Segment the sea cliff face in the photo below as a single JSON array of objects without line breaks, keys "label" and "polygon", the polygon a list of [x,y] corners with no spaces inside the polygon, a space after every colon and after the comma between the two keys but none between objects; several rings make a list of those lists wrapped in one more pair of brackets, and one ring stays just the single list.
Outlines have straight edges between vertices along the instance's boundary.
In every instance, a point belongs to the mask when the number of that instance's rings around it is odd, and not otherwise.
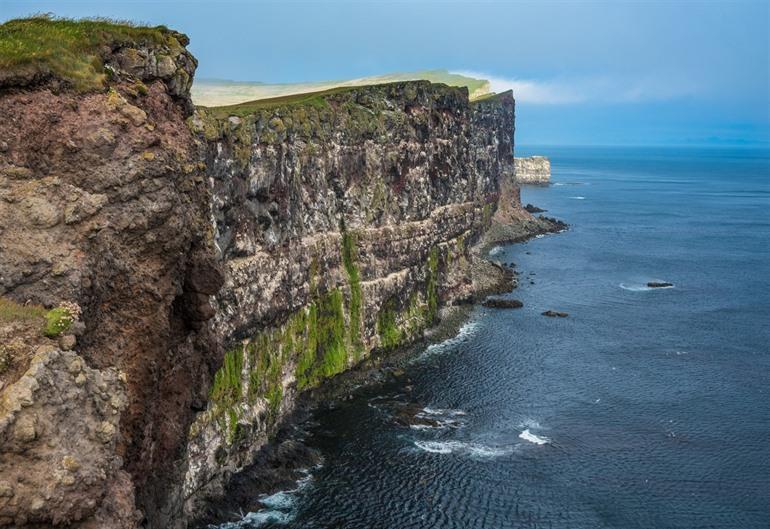
[{"label": "sea cliff face", "polygon": [[517,183],[522,184],[547,185],[550,181],[551,172],[550,161],[547,157],[541,156],[532,156],[530,157],[519,157],[515,158],[514,165],[515,179]]},{"label": "sea cliff face", "polygon": [[138,527],[183,527],[207,497],[216,496],[233,473],[248,464],[293,407],[298,394],[353,366],[374,351],[389,351],[416,340],[437,320],[440,306],[475,300],[495,279],[473,277],[475,268],[483,267],[477,245],[490,225],[533,222],[520,207],[512,177],[513,98],[509,92],[471,104],[466,90],[422,82],[393,83],[194,112],[188,93],[196,62],[184,48],[186,36],[163,29],[160,37],[133,42],[120,39],[99,50],[107,76],[103,89],[80,92],[54,73],[5,76],[0,82],[0,295],[18,304],[53,306],[66,300],[82,307],[81,322],[56,340],[30,334],[27,323],[1,321],[4,340],[18,344],[0,390],[0,526]]},{"label": "sea cliff face", "polygon": [[511,174],[513,99],[509,93],[472,105],[465,90],[417,81],[352,89],[318,96],[315,100],[263,109],[230,109],[241,117],[203,110],[190,121],[200,135],[212,184],[212,215],[217,249],[224,265],[225,284],[216,298],[215,330],[230,347],[225,358],[227,373],[213,392],[207,411],[199,415],[192,428],[184,495],[188,496],[220,477],[248,463],[282,417],[292,409],[296,392],[316,385],[362,360],[374,349],[393,349],[416,339],[435,321],[439,305],[471,300],[475,296],[470,273],[471,249],[491,222],[497,204],[500,180]]}]

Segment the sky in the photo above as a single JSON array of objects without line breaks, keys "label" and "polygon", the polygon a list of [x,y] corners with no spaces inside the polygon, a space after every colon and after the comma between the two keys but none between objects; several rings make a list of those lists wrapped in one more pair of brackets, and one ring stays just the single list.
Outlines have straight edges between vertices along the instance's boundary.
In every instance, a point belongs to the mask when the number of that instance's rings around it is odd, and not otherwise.
[{"label": "sky", "polygon": [[44,11],[67,17],[104,16],[169,26],[190,35],[190,49],[200,62],[196,77],[277,83],[347,79],[387,73],[432,69],[447,69],[489,79],[495,91],[513,89],[517,102],[516,143],[528,145],[770,145],[770,1],[602,1],[481,2],[424,0],[396,1],[196,1],[158,0],[86,1],[0,0],[0,21]]}]

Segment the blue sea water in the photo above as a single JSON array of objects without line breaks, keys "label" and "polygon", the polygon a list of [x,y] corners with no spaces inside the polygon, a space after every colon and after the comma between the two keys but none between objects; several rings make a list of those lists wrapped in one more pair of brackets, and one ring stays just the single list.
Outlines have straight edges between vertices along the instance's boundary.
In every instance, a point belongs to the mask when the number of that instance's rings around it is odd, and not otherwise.
[{"label": "blue sea water", "polygon": [[[299,528],[393,529],[418,528],[576,528],[767,529],[770,525],[770,151],[749,149],[543,148],[516,152],[551,156],[553,186],[524,188],[522,197],[571,224],[570,231],[496,249],[495,259],[516,263],[521,285],[510,296],[525,302],[521,310],[476,309],[458,337],[427,349],[410,364],[404,380],[367,390],[335,409],[320,413],[307,442],[322,452],[324,463],[302,487],[282,497],[245,525]],[[392,414],[404,403],[418,406],[427,423],[414,428],[397,425]],[[549,309],[569,312],[568,318],[548,318],[540,314]],[[647,289],[647,281],[671,281],[673,288]]]}]

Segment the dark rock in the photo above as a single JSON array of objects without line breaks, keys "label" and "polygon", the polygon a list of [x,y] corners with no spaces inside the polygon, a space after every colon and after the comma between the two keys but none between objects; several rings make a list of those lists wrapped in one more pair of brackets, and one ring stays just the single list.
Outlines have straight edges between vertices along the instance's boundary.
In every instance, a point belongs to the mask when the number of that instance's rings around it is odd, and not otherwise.
[{"label": "dark rock", "polygon": [[524,208],[527,212],[532,213],[540,213],[548,211],[528,203]]},{"label": "dark rock", "polygon": [[661,288],[672,287],[673,285],[672,283],[668,282],[656,282],[652,281],[654,282],[649,282],[648,281],[647,286],[651,288]]},{"label": "dark rock", "polygon": [[482,303],[483,306],[491,308],[507,309],[518,308],[523,307],[523,303],[519,300],[515,299],[497,298],[486,298]]},{"label": "dark rock", "polygon": [[542,315],[550,317],[557,317],[564,318],[568,316],[568,313],[564,312],[556,311],[552,310],[548,310],[544,312],[543,311]]}]

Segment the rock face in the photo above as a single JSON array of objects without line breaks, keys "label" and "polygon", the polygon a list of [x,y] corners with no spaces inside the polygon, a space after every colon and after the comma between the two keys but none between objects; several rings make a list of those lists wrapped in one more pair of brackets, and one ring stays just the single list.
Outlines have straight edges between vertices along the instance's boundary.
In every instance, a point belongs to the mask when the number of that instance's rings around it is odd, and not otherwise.
[{"label": "rock face", "polygon": [[530,157],[516,157],[514,161],[515,169],[515,179],[518,184],[546,185],[550,183],[551,170],[550,161],[547,157],[541,156],[532,156]]},{"label": "rock face", "polygon": [[170,31],[165,41],[115,46],[103,58],[111,79],[103,92],[75,93],[58,84],[4,80],[0,94],[0,296],[52,306],[62,301],[78,302],[85,325],[71,351],[47,350],[34,357],[25,375],[0,386],[0,526],[137,527],[184,527],[206,498],[219,494],[232,474],[250,463],[293,407],[297,394],[355,365],[373,351],[387,351],[416,340],[436,320],[440,306],[482,298],[511,273],[479,258],[479,245],[489,241],[488,228],[495,226],[498,239],[515,239],[551,226],[523,211],[512,175],[513,98],[509,92],[470,104],[466,90],[422,82],[395,83],[217,109],[192,109],[188,89],[197,63],[181,46],[187,39]]},{"label": "rock face", "polygon": [[[91,450],[91,421],[80,403],[99,402],[99,384],[76,386],[48,403],[45,414],[35,419],[44,429],[34,451],[0,442],[0,481],[12,481],[20,470],[24,476],[60,472],[59,456],[100,459],[89,464],[101,477],[87,488],[74,473],[76,484],[59,483],[51,498],[33,482],[16,488],[10,500],[0,496],[0,525],[47,524],[93,520],[108,500],[117,520],[135,520],[134,489],[141,509],[151,516],[153,499],[165,488],[172,464],[182,453],[195,408],[205,407],[211,377],[221,361],[221,349],[204,322],[214,314],[206,297],[217,290],[220,281],[209,219],[209,190],[197,146],[185,122],[191,108],[187,93],[196,63],[177,40],[178,34],[168,33],[166,42],[119,47],[104,58],[114,75],[105,91],[82,93],[61,89],[55,84],[2,86],[0,101],[0,296],[52,306],[66,300],[79,303],[86,327],[74,352],[98,379],[114,368],[125,374],[125,406],[108,418],[115,431],[108,449]],[[4,412],[18,385],[9,383],[0,394],[0,410]],[[73,493],[62,504],[53,501],[60,490]],[[101,517],[100,527],[121,527]],[[32,510],[5,511],[15,504]],[[66,447],[72,451],[53,454],[56,446]],[[73,426],[84,420],[82,433]]]}]

